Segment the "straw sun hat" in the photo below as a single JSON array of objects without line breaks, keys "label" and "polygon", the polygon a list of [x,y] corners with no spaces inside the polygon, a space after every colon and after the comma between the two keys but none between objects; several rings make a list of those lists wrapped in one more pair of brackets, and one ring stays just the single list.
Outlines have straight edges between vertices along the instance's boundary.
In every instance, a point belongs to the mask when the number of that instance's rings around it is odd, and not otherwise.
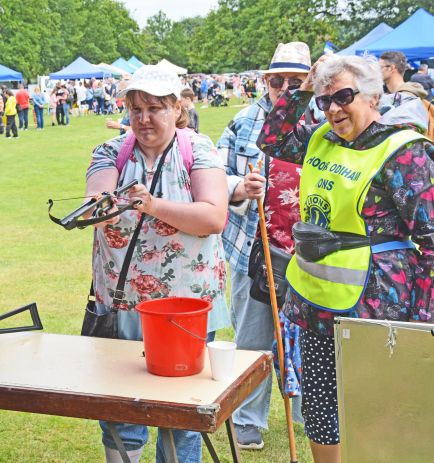
[{"label": "straw sun hat", "polygon": [[291,42],[289,43],[279,43],[276,49],[270,65],[269,69],[261,72],[266,74],[284,72],[289,72],[308,73],[311,68],[311,62],[310,53],[308,45],[302,42]]}]

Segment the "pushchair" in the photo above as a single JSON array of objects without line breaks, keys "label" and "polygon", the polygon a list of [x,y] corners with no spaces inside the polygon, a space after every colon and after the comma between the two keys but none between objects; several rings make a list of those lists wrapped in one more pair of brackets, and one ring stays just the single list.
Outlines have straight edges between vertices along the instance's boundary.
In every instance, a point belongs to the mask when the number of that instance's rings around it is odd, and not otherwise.
[{"label": "pushchair", "polygon": [[210,102],[211,106],[216,107],[224,106],[228,106],[228,98],[223,96],[221,93],[218,93],[214,95]]}]

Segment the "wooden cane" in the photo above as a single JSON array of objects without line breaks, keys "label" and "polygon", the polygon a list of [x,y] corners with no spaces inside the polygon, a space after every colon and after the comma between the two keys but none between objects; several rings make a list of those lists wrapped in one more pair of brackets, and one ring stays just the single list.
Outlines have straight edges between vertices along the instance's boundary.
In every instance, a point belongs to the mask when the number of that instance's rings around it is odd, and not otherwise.
[{"label": "wooden cane", "polygon": [[[269,290],[276,337],[279,366],[281,374],[281,386],[284,399],[286,417],[290,452],[290,459],[291,463],[297,463],[295,440],[290,402],[289,398],[285,393],[285,377],[284,358],[282,338],[279,317],[279,312],[275,289],[274,278],[268,240],[265,215],[262,200],[257,198],[257,203],[259,215],[260,230],[264,253]],[[249,168],[252,173],[254,166],[249,162]],[[258,168],[261,169],[262,165],[261,159],[258,163]]]}]

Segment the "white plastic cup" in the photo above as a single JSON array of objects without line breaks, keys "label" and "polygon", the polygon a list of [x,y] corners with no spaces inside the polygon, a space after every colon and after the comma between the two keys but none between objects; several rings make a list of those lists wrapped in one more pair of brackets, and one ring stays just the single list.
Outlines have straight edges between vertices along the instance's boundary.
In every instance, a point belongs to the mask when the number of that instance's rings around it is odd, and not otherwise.
[{"label": "white plastic cup", "polygon": [[225,341],[214,341],[207,344],[207,345],[211,368],[212,378],[217,381],[225,381],[231,379],[233,375],[233,369],[236,347],[236,343]]}]

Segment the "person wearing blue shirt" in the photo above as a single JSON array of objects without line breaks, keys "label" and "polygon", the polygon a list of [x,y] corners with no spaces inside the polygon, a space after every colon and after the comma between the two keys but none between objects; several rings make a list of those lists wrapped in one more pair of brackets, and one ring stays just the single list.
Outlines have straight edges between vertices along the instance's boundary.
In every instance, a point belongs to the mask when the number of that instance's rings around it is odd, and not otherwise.
[{"label": "person wearing blue shirt", "polygon": [[44,127],[44,118],[43,114],[45,101],[45,98],[43,94],[38,86],[36,86],[34,90],[34,92],[32,96],[32,100],[36,117],[37,126],[37,130],[42,130]]}]

